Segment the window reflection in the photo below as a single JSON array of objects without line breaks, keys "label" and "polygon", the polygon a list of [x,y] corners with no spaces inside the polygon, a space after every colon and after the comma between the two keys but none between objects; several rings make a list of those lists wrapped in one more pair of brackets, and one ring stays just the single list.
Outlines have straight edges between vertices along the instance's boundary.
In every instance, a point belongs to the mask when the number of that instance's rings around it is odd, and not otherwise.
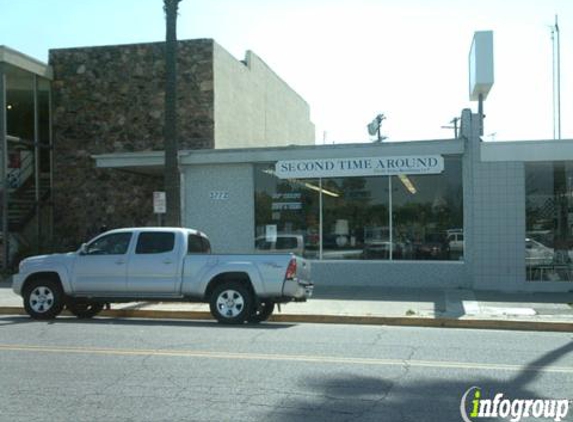
[{"label": "window reflection", "polygon": [[446,157],[444,161],[445,170],[442,174],[423,175],[393,176],[392,181],[393,217],[393,237],[396,248],[394,259],[417,260],[458,260],[463,258],[463,199],[461,165],[460,158]]},{"label": "window reflection", "polygon": [[573,262],[573,163],[560,162],[550,163],[526,163],[526,220],[525,259],[527,279],[531,281],[572,281]]},{"label": "window reflection", "polygon": [[318,256],[319,246],[319,238],[318,187],[314,181],[308,180],[282,180],[274,176],[274,168],[272,164],[256,166],[255,187],[255,220],[256,224],[255,243],[255,249],[267,253],[275,252],[279,253],[292,252],[307,257],[314,258]]},{"label": "window reflection", "polygon": [[[255,169],[255,218],[256,222],[255,249],[264,252],[294,252],[309,258],[362,260],[458,260],[463,258],[463,219],[461,157],[444,157],[444,173],[435,175],[356,177],[321,179],[282,180],[274,177],[274,164],[257,165]],[[320,246],[320,196],[322,196],[322,252]]]},{"label": "window reflection", "polygon": [[323,202],[323,259],[389,259],[388,247],[389,237],[389,212],[388,177],[351,177],[347,178],[325,179],[322,183],[330,189],[339,193],[338,197],[324,197]]}]

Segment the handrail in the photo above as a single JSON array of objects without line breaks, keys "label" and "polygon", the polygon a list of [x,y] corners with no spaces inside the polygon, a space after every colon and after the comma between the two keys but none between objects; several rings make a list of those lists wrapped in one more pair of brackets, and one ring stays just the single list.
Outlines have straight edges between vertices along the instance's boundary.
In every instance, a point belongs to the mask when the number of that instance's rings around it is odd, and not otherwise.
[{"label": "handrail", "polygon": [[34,147],[36,143],[32,140],[30,140],[10,135],[6,135],[8,136],[6,137],[8,142],[20,145],[24,145]]},{"label": "handrail", "polygon": [[8,171],[6,176],[7,178],[8,188],[16,189],[23,185],[34,173],[33,168],[35,166],[34,157],[34,153],[29,153],[31,154],[26,154],[20,163],[20,168],[13,168]]}]

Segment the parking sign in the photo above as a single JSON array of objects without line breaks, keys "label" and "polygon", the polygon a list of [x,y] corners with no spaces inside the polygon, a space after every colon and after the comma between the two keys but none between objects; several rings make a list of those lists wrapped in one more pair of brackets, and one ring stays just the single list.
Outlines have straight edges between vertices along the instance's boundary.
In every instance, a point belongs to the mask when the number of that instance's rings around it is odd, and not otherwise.
[{"label": "parking sign", "polygon": [[157,191],[153,193],[153,199],[154,213],[159,214],[165,214],[166,212],[166,196],[165,192]]}]

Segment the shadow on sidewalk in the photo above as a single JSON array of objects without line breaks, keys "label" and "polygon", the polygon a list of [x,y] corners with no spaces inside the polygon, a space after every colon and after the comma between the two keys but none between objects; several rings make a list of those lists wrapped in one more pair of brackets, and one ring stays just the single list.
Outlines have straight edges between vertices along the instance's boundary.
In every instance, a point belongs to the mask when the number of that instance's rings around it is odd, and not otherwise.
[{"label": "shadow on sidewalk", "polygon": [[0,289],[11,289],[12,287],[12,283],[11,278],[10,280],[6,280],[0,281]]}]

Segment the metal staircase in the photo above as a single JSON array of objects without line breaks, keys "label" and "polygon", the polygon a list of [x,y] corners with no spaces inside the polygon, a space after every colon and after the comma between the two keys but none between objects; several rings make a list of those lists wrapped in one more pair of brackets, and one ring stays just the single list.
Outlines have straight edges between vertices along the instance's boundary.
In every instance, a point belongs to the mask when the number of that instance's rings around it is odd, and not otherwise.
[{"label": "metal staircase", "polygon": [[[36,191],[35,163],[33,154],[29,153],[20,155],[23,157],[16,168],[8,168],[7,174],[8,196],[8,223],[10,254],[12,259],[25,250],[33,249],[37,241],[30,238],[26,233],[29,225],[36,218],[40,218],[39,213],[42,207],[47,204],[50,199],[51,189],[51,179],[49,173],[40,173],[38,180],[38,197]],[[0,232],[0,267],[5,268],[3,260],[4,239]],[[2,210],[0,206],[0,215]]]},{"label": "metal staircase", "polygon": [[[21,232],[37,213],[36,189],[33,181],[30,177],[22,186],[12,192],[8,205],[8,223],[10,232]],[[50,174],[40,176],[40,191],[39,203],[44,203],[50,196]]]}]

